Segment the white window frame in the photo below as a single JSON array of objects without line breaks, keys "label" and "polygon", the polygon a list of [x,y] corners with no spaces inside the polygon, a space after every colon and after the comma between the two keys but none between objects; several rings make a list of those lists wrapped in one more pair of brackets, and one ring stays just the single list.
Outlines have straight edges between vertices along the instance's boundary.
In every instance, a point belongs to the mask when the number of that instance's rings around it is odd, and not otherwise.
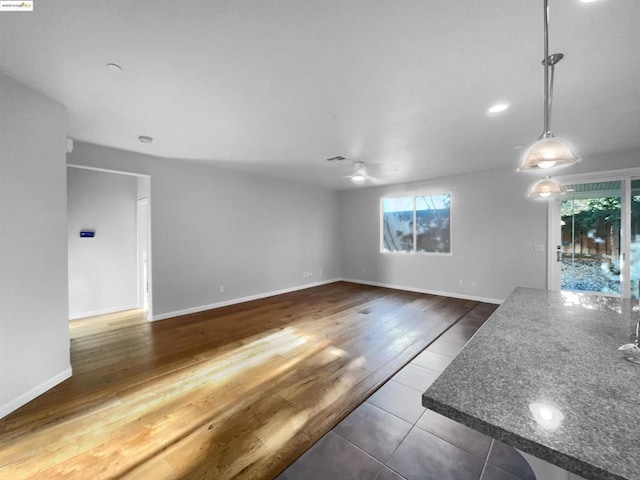
[{"label": "white window frame", "polygon": [[[380,222],[379,237],[379,246],[381,254],[398,255],[416,255],[439,256],[450,256],[453,254],[452,213],[453,196],[451,191],[440,191],[436,192],[411,194],[397,194],[390,196],[381,197],[379,205],[379,218]],[[416,220],[417,216],[416,209],[416,197],[438,196],[449,195],[449,252],[437,252],[417,251],[417,237]],[[384,201],[394,198],[413,198],[413,250],[409,252],[405,251],[391,251],[384,248]]]}]

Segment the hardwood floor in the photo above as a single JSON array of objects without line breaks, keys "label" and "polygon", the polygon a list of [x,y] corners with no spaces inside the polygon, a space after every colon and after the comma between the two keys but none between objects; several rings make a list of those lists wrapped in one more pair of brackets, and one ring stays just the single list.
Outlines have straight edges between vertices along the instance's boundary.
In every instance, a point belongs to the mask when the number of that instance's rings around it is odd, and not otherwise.
[{"label": "hardwood floor", "polygon": [[111,478],[154,479],[272,479],[444,331],[479,304],[476,302],[340,282],[155,323],[144,322],[142,311],[71,323],[73,377],[0,421],[0,479],[96,479]]}]

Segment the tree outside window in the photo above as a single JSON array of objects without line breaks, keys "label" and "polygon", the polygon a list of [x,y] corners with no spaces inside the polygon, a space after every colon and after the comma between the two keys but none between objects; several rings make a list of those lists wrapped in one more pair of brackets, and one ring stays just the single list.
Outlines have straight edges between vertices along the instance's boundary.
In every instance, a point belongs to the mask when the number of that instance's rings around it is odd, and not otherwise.
[{"label": "tree outside window", "polygon": [[391,253],[451,253],[450,234],[450,193],[387,198],[381,200],[381,220],[382,224],[381,247],[382,252]]}]

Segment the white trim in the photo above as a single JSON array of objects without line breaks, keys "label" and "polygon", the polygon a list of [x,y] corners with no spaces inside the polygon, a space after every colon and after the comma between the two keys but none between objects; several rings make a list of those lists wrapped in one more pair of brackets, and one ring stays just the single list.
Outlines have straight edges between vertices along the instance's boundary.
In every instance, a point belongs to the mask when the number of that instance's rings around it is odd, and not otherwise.
[{"label": "white trim", "polygon": [[631,298],[631,215],[632,213],[631,176],[629,176],[621,181],[621,214],[620,237],[622,240],[622,245],[620,245],[621,285],[621,294],[622,298]]},{"label": "white trim", "polygon": [[[439,193],[426,193],[397,195],[380,197],[379,208],[380,231],[379,232],[379,249],[381,254],[400,255],[416,255],[453,256],[452,212],[452,199],[453,195],[450,190],[446,190]],[[450,206],[449,207],[449,252],[430,252],[417,250],[417,209],[416,205],[417,197],[436,196],[449,195]],[[395,251],[385,250],[384,245],[384,201],[389,199],[400,198],[409,198],[410,196],[413,201],[413,248],[411,252],[401,251]]]},{"label": "white trim", "polygon": [[164,320],[170,318],[181,316],[219,308],[232,305],[260,299],[310,288],[337,282],[342,280],[339,278],[317,282],[279,290],[229,300],[206,305],[199,306],[176,311],[174,311],[153,316],[152,321]]},{"label": "white trim", "polygon": [[72,376],[72,368],[70,367],[63,371],[13,400],[5,404],[0,406],[0,419],[19,408],[60,383]]},{"label": "white trim", "polygon": [[554,176],[554,180],[561,184],[588,183],[616,180],[622,180],[627,177],[632,176],[640,176],[640,167],[634,167],[632,168],[627,168],[623,169],[583,173],[570,175]]},{"label": "white trim", "polygon": [[[561,221],[560,210],[560,198],[553,198],[548,203],[548,210],[547,214],[548,218],[547,253],[547,289],[559,291],[561,288],[560,267],[557,258],[558,246],[561,246],[561,231],[558,227]],[[560,252],[563,250],[560,247]]]},{"label": "white trim", "polygon": [[87,166],[75,164],[68,164],[65,166],[72,168],[101,172],[106,173],[112,173],[125,175],[139,177],[145,177],[150,178],[150,175],[146,174],[142,174],[116,170],[94,167]]},{"label": "white trim", "polygon": [[497,299],[454,293],[438,291],[374,282],[345,278],[337,278],[328,280],[299,286],[230,300],[166,313],[154,316],[152,320],[157,321],[219,308],[250,301],[306,289],[314,287],[342,281],[353,283],[394,289],[404,291],[436,295],[495,304],[501,304],[505,299]]},{"label": "white trim", "polygon": [[97,310],[79,313],[69,316],[69,320],[75,320],[90,317],[109,314],[124,311],[131,310],[139,308],[137,304],[128,305]]},{"label": "white trim", "polygon": [[398,290],[420,293],[442,296],[467,300],[479,301],[482,302],[496,304],[502,304],[505,299],[496,299],[456,293],[438,291],[412,287],[377,282],[373,282],[346,278],[341,278],[340,281],[350,282],[353,283],[388,288]]}]

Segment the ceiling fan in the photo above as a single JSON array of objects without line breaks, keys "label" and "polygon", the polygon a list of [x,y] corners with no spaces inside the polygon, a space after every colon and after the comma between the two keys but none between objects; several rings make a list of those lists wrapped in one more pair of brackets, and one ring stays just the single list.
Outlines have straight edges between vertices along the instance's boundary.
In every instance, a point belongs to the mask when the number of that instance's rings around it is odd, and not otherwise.
[{"label": "ceiling fan", "polygon": [[[371,176],[369,172],[365,166],[365,162],[361,161],[352,161],[353,165],[353,169],[350,175],[347,175],[343,178],[348,178],[355,184],[363,184],[367,183],[380,184],[384,182],[381,179]],[[327,159],[327,161],[336,163],[345,161],[347,157],[340,156],[336,156]]]}]

